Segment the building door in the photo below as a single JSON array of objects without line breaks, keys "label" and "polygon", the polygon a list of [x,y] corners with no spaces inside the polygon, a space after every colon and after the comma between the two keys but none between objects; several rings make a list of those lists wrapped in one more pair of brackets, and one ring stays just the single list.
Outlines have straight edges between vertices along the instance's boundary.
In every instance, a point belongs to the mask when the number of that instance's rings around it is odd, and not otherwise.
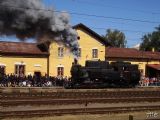
[{"label": "building door", "polygon": [[41,72],[36,71],[35,73],[34,71],[34,76],[38,77],[39,79],[41,76]]},{"label": "building door", "polygon": [[4,75],[5,73],[5,66],[0,66],[0,75]]}]

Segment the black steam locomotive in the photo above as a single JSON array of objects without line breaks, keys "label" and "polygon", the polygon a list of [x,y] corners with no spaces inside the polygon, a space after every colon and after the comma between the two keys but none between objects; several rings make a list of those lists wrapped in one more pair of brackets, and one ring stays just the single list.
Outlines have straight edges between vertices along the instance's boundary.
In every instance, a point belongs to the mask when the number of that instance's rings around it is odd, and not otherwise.
[{"label": "black steam locomotive", "polygon": [[86,61],[85,66],[80,66],[82,65],[77,64],[77,62],[73,63],[73,64],[71,68],[71,83],[66,87],[69,88],[84,88],[89,89],[95,88],[93,89],[104,88],[119,88],[134,87],[139,83],[140,77],[140,73],[138,69],[138,65],[134,65],[128,62],[112,62],[109,64],[110,63],[106,61],[102,61],[98,60],[100,61]]}]

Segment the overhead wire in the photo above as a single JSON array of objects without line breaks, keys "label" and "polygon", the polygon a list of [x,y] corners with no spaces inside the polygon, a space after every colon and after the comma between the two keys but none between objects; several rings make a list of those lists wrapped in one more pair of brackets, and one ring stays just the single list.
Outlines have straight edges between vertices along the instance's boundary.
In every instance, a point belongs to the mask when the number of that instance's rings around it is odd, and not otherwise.
[{"label": "overhead wire", "polygon": [[[40,10],[52,12],[59,13],[67,13],[80,16],[94,17],[99,18],[103,18],[107,19],[105,18],[116,19],[116,20],[119,19],[117,20],[132,21],[136,22],[151,23],[160,23],[160,22],[154,21],[142,20],[136,19],[126,18],[118,17],[106,16],[100,15],[88,14],[84,13],[70,12],[60,11],[49,9],[45,9],[31,8],[20,7],[12,6],[8,6],[4,5],[6,6],[3,5],[3,7],[8,7],[20,9],[25,9]],[[141,31],[127,30],[123,29],[125,30],[119,30],[121,31],[134,32],[141,33],[139,32],[143,33],[147,33],[145,31]],[[97,28],[99,27],[91,27],[89,28],[96,29],[101,29],[106,30],[106,28],[101,27]],[[0,6],[2,6],[1,4]],[[57,23],[56,25],[58,25]]]},{"label": "overhead wire", "polygon": [[[132,32],[139,33],[146,33],[148,31],[138,31],[125,29],[121,29],[120,31]],[[94,27],[90,26],[90,28],[94,29],[98,29],[107,30],[106,28],[102,27]],[[54,12],[56,11],[44,9],[33,9],[34,10],[42,10]],[[17,7],[20,9],[31,9],[33,8],[31,8]],[[64,25],[58,24],[52,24],[55,25],[63,26]],[[11,7],[15,8],[15,6],[4,6],[7,7]],[[115,30],[117,29],[113,29],[111,30]],[[65,13],[67,13],[66,11]],[[1,5],[0,4],[0,6],[1,6]],[[59,12],[60,12],[60,11],[59,10]]]},{"label": "overhead wire", "polygon": [[136,22],[151,23],[160,23],[160,22],[156,21],[142,20],[138,19],[126,18],[120,17],[106,16],[101,15],[89,14],[84,13],[72,12],[61,11],[48,9],[33,8],[27,7],[28,8],[23,7],[19,7],[11,5],[6,5],[8,6],[4,5],[0,5],[1,6],[6,7],[10,7],[20,9],[25,9],[40,10],[47,11],[59,13],[67,13],[81,16],[94,17],[99,18],[103,18],[108,19],[108,18],[112,19],[128,21]]},{"label": "overhead wire", "polygon": [[89,2],[85,0],[74,0],[74,2],[82,3],[85,4],[94,6],[98,7],[96,6],[103,7],[115,8],[113,9],[117,8],[115,9],[127,10],[128,11],[129,10],[130,11],[143,13],[155,15],[160,14],[160,11],[154,11],[154,12],[146,10],[141,10],[128,8],[117,6],[112,5],[108,4],[107,5],[105,4],[93,3],[93,1],[91,2]]}]

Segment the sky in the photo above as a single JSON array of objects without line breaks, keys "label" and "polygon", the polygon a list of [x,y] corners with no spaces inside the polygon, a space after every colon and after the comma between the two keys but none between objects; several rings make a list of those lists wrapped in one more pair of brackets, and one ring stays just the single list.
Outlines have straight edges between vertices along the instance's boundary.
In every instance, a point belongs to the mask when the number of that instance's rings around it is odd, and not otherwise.
[{"label": "sky", "polygon": [[[54,8],[55,11],[65,11],[69,13],[70,15],[71,25],[75,25],[79,23],[82,23],[99,34],[101,35],[105,35],[107,29],[117,29],[125,33],[126,38],[127,42],[127,47],[131,47],[141,42],[141,39],[143,35],[150,33],[156,29],[154,28],[160,26],[160,0],[43,0],[43,3],[50,7]],[[14,38],[10,38],[6,37],[5,40],[13,39]]]}]

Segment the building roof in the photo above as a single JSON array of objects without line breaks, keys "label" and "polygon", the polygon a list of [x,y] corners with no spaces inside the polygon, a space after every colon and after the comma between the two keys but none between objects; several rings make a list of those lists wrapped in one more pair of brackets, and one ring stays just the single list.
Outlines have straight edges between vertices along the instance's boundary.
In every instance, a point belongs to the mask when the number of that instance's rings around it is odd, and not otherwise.
[{"label": "building roof", "polygon": [[[32,43],[18,42],[14,42],[0,41],[0,54],[4,54],[7,55],[5,54],[14,55],[49,55],[48,48],[48,43],[46,44],[45,42],[37,44],[38,43]],[[97,40],[103,44],[107,46],[111,44],[107,43],[106,43],[104,39],[98,34],[83,24],[82,23],[78,24],[72,27],[75,29],[82,28],[86,31],[91,35],[97,39],[95,40]]]},{"label": "building roof", "polygon": [[131,58],[135,59],[133,58],[138,59],[151,59],[160,60],[160,52],[156,52],[144,51],[140,51],[136,49],[130,48],[118,48],[112,47],[108,47],[106,48],[105,57],[108,58],[119,58],[128,59],[126,58],[130,59],[128,58],[133,59]]},{"label": "building roof", "polygon": [[160,70],[160,64],[147,64],[148,67],[158,70]]},{"label": "building roof", "polygon": [[102,36],[101,36],[94,31],[92,30],[88,27],[81,23],[78,24],[72,27],[75,29],[81,28],[85,30],[87,32],[98,40],[98,41],[106,46],[111,46],[111,44],[105,41]]},{"label": "building roof", "polygon": [[0,41],[0,54],[4,54],[17,55],[48,55],[48,52],[45,51],[44,53],[37,45],[37,43],[32,43],[18,42],[14,42]]}]

